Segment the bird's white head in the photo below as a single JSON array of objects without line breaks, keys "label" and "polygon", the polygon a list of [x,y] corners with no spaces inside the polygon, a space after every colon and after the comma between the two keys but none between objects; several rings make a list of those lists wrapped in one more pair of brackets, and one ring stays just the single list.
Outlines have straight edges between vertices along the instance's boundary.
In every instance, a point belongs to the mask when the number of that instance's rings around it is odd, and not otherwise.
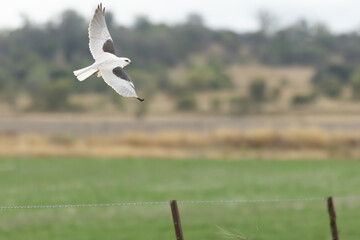
[{"label": "bird's white head", "polygon": [[120,64],[122,68],[123,68],[132,62],[131,61],[131,60],[127,58],[119,58],[120,60]]}]

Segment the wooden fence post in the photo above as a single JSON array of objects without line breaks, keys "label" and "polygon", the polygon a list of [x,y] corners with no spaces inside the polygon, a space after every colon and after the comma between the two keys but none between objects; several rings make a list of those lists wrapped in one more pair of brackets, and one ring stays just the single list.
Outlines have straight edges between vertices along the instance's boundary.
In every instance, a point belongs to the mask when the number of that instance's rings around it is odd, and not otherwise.
[{"label": "wooden fence post", "polygon": [[176,239],[179,240],[183,240],[183,235],[181,225],[179,212],[177,202],[176,200],[171,200],[170,203],[172,214],[175,231],[176,235]]},{"label": "wooden fence post", "polygon": [[328,197],[327,199],[327,203],[328,209],[330,220],[330,224],[332,236],[332,240],[338,240],[338,234],[336,222],[336,217],[335,210],[333,202],[333,198],[332,197]]}]

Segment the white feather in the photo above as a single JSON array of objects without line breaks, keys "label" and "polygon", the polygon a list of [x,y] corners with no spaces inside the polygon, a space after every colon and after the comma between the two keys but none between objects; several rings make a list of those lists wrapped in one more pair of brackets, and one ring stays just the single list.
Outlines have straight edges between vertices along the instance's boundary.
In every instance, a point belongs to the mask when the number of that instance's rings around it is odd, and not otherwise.
[{"label": "white feather", "polygon": [[93,67],[93,65],[91,65],[91,66],[83,68],[83,69],[76,70],[73,72],[75,76],[76,76],[79,81],[82,81],[94,74],[94,73],[98,71],[98,69]]},{"label": "white feather", "polygon": [[108,30],[105,19],[105,9],[102,8],[102,4],[100,4],[96,10],[93,17],[90,22],[88,30],[89,38],[90,39],[89,44],[90,50],[95,60],[103,53],[104,53],[103,48],[105,42],[110,39],[112,42],[112,39]]},{"label": "white feather", "polygon": [[133,83],[124,79],[122,79],[113,74],[112,69],[112,67],[103,67],[105,68],[100,68],[100,71],[103,78],[106,83],[110,86],[119,94],[125,97],[133,97],[138,98],[137,93],[136,95],[135,89]]}]

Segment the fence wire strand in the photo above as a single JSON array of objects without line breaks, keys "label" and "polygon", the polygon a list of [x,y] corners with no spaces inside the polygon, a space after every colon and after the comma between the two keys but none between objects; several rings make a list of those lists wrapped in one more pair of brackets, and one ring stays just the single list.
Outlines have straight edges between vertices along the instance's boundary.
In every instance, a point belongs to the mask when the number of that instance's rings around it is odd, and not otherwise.
[{"label": "fence wire strand", "polygon": [[[11,206],[0,206],[0,210],[21,209],[25,209],[58,208],[70,208],[93,207],[109,207],[128,206],[132,206],[155,205],[160,205],[169,204],[170,201],[159,201],[155,202],[134,202],[112,203],[85,204],[76,204],[54,205],[33,205]],[[284,202],[290,202],[313,201],[325,201],[328,197],[313,197],[311,198],[296,198],[274,199],[265,199],[243,200],[205,200],[183,201],[176,201],[180,204],[230,204],[253,203],[261,203]],[[336,196],[332,199],[360,199],[360,196]]]}]

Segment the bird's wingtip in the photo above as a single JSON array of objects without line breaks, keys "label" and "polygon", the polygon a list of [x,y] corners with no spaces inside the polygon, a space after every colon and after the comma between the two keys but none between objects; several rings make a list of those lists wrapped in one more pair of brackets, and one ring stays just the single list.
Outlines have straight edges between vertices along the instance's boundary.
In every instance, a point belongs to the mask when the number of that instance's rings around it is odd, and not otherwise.
[{"label": "bird's wingtip", "polygon": [[96,11],[99,11],[103,13],[104,15],[105,11],[105,6],[104,9],[102,3],[99,3],[97,7]]},{"label": "bird's wingtip", "polygon": [[142,102],[143,101],[146,99],[137,97],[138,100]]}]

